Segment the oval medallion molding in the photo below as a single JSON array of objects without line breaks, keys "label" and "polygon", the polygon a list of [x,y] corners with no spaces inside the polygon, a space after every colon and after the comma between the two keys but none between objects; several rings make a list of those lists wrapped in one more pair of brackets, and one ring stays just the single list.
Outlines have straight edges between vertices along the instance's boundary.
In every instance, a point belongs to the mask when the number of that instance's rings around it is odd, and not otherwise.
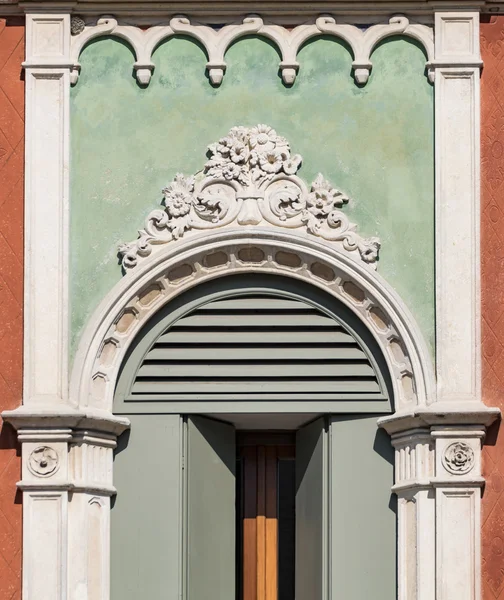
[{"label": "oval medallion molding", "polygon": [[404,16],[394,16],[386,23],[373,25],[364,29],[355,25],[339,24],[332,16],[320,16],[314,23],[301,25],[291,29],[277,25],[265,24],[262,18],[255,16],[247,16],[241,24],[227,25],[219,29],[205,25],[193,24],[185,15],[171,18],[168,25],[156,26],[145,29],[128,25],[120,25],[114,17],[102,17],[83,26],[81,17],[73,16],[71,49],[72,63],[71,83],[77,83],[80,71],[79,56],[86,44],[93,39],[110,35],[116,36],[129,42],[137,58],[133,65],[139,85],[148,85],[155,67],[151,56],[160,43],[175,35],[185,35],[195,39],[204,46],[208,59],[206,67],[212,85],[221,85],[226,68],[225,52],[238,39],[252,34],[266,38],[275,43],[282,58],[279,66],[283,82],[287,85],[294,84],[300,65],[296,58],[299,50],[308,40],[322,35],[334,37],[348,43],[353,55],[352,69],[356,83],[362,85],[367,82],[372,68],[371,54],[379,42],[388,37],[402,35],[416,40],[422,44],[427,56],[427,72],[429,81],[433,82],[434,72],[431,68],[431,63],[434,59],[434,48],[433,29],[425,25],[413,24]]},{"label": "oval medallion molding", "polygon": [[209,158],[202,172],[189,177],[179,173],[163,191],[165,209],[151,211],[137,240],[119,246],[119,254],[125,271],[132,269],[157,247],[183,237],[186,231],[214,229],[231,225],[256,226],[261,224],[290,229],[297,229],[336,244],[356,258],[375,268],[380,245],[377,237],[366,239],[356,233],[356,227],[341,210],[350,200],[343,192],[335,188],[320,174],[309,186],[296,175],[302,161],[301,155],[291,153],[289,142],[268,125],[260,124],[253,127],[234,126],[228,134],[209,146],[208,151]]},{"label": "oval medallion molding", "polygon": [[201,232],[187,239],[183,238],[164,246],[130,270],[115,287],[97,310],[81,340],[75,362],[72,380],[72,396],[81,408],[88,407],[108,411],[112,410],[114,388],[122,361],[132,342],[150,318],[169,302],[185,291],[207,281],[227,275],[253,272],[279,275],[306,281],[330,294],[350,308],[372,333],[381,348],[391,374],[397,411],[411,410],[417,406],[425,406],[432,402],[434,394],[434,381],[431,358],[416,324],[399,297],[374,270],[343,248],[331,242],[289,229],[258,227],[242,227],[238,226]]},{"label": "oval medallion molding", "polygon": [[57,470],[59,466],[59,459],[57,451],[49,446],[44,445],[35,448],[30,454],[27,463],[27,465],[31,473],[39,477],[47,477],[53,475]]},{"label": "oval medallion molding", "polygon": [[455,475],[462,475],[471,471],[475,462],[475,456],[474,451],[470,445],[465,442],[458,441],[450,444],[445,449],[442,459],[443,465],[448,472]]}]

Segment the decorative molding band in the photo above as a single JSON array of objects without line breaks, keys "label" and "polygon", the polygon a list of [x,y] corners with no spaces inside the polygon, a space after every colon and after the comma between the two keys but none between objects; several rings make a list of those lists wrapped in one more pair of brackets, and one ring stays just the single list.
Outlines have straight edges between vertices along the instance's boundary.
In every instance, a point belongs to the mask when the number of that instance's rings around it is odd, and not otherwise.
[{"label": "decorative molding band", "polygon": [[102,411],[89,409],[79,410],[66,406],[60,409],[53,407],[36,410],[23,405],[16,409],[2,412],[0,416],[6,422],[12,425],[18,432],[18,441],[23,442],[52,442],[81,443],[90,441],[95,444],[105,445],[109,447],[114,447],[116,437],[129,428],[130,424],[128,418],[115,415],[108,411]]},{"label": "decorative molding band", "polygon": [[290,229],[300,229],[338,245],[367,264],[375,266],[380,246],[378,238],[363,239],[355,231],[356,227],[340,209],[350,200],[346,195],[333,187],[319,174],[309,188],[296,174],[303,159],[299,154],[292,155],[288,141],[267,125],[260,124],[254,127],[235,127],[224,137],[208,147],[209,158],[202,172],[190,177],[179,174],[163,191],[165,209],[151,211],[137,240],[120,246],[119,253],[125,271],[136,267],[139,260],[150,255],[154,247],[166,244],[181,238],[186,231],[214,229],[232,225],[254,226],[264,224]]},{"label": "decorative molding band", "polygon": [[[161,42],[175,35],[185,35],[193,38],[203,45],[208,57],[207,68],[210,81],[214,86],[221,83],[226,69],[225,54],[230,45],[239,38],[253,34],[267,38],[277,45],[282,58],[279,66],[283,82],[287,85],[293,85],[300,67],[296,55],[305,42],[316,36],[327,35],[343,40],[350,46],[354,59],[352,65],[355,79],[358,84],[366,84],[372,68],[371,54],[379,42],[388,37],[401,35],[413,38],[422,44],[427,55],[427,68],[434,59],[434,44],[432,27],[412,23],[404,16],[393,16],[387,24],[377,24],[364,29],[353,25],[337,23],[333,17],[323,16],[316,19],[315,23],[300,25],[291,30],[281,26],[264,24],[262,17],[247,16],[241,24],[227,25],[219,29],[204,25],[191,24],[188,18],[182,16],[171,18],[168,25],[151,27],[146,30],[128,25],[119,25],[116,19],[109,16],[101,18],[89,25],[80,17],[72,15],[72,32],[71,55],[74,62],[71,78],[73,84],[77,83],[80,71],[79,56],[85,45],[93,39],[107,35],[119,36],[132,46],[136,59],[133,65],[139,84],[148,86],[155,66],[152,60],[152,54]],[[433,72],[428,68],[429,81],[433,82]]]},{"label": "decorative molding band", "polygon": [[[227,0],[221,3],[210,0],[96,0],[74,0],[70,3],[66,0],[51,0],[49,5],[46,0],[2,0],[2,13],[6,15],[23,15],[28,5],[33,12],[40,11],[48,12],[52,10],[65,11],[71,7],[74,13],[95,17],[102,14],[115,14],[138,23],[149,25],[169,15],[189,14],[207,23],[216,24],[239,18],[250,9],[250,4],[239,0]],[[332,13],[344,19],[352,18],[352,22],[367,24],[372,20],[385,17],[393,13],[407,13],[426,20],[431,19],[438,5],[426,0],[392,0],[378,2],[370,0],[319,0],[315,2],[304,2],[300,0],[293,0],[287,3],[283,0],[256,0],[253,5],[256,13],[266,16],[273,21],[292,25],[304,22],[321,14]],[[482,13],[502,13],[503,3],[498,0],[478,0],[477,4],[472,0],[443,0],[443,10],[474,10],[475,6],[479,7]]]}]

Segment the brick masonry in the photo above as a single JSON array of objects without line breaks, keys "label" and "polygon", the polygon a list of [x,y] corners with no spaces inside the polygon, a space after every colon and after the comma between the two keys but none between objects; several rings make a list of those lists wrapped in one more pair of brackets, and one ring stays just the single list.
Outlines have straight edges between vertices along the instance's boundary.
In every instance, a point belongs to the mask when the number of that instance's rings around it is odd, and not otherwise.
[{"label": "brick masonry", "polygon": [[[24,21],[19,19],[0,19],[0,257],[0,345],[0,410],[12,409],[20,405],[22,394],[22,379],[23,233],[24,88],[21,64],[24,58]],[[16,482],[20,477],[20,461],[13,431],[6,425],[0,426],[0,599],[5,600],[21,600],[21,530],[22,520],[20,499],[16,492]]]},{"label": "brick masonry", "polygon": [[[504,410],[504,17],[491,17],[481,21],[481,44],[484,67],[482,75],[481,117],[482,191],[481,242],[482,246],[482,354],[483,398],[486,405],[497,406]],[[504,600],[504,434],[497,436],[497,428],[489,433],[483,454],[483,469],[487,482],[483,497],[482,518],[482,570],[483,600]]]}]

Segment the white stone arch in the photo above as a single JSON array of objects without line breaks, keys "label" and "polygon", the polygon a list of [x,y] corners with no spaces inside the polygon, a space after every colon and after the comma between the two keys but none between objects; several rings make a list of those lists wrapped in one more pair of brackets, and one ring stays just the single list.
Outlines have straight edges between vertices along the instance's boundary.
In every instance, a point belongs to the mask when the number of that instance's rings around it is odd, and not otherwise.
[{"label": "white stone arch", "polygon": [[244,18],[242,23],[227,25],[217,30],[207,25],[195,24],[186,16],[175,16],[169,20],[169,24],[153,26],[145,30],[134,26],[121,24],[113,16],[103,16],[91,22],[87,22],[80,17],[72,16],[72,29],[71,58],[72,64],[71,83],[77,84],[81,68],[79,57],[86,44],[94,39],[109,35],[123,39],[130,44],[136,59],[133,66],[138,82],[142,85],[149,85],[155,66],[151,58],[159,44],[175,35],[185,34],[203,45],[208,59],[206,66],[209,78],[213,85],[221,85],[226,69],[225,53],[234,42],[248,35],[255,35],[271,40],[276,46],[282,58],[279,67],[283,82],[287,85],[292,85],[296,79],[299,66],[297,56],[304,43],[315,37],[326,35],[342,40],[350,46],[353,56],[352,67],[357,84],[364,84],[368,81],[372,66],[371,56],[378,43],[388,37],[401,35],[417,40],[423,47],[427,56],[427,71],[429,82],[433,82],[434,41],[432,27],[412,22],[402,14],[389,17],[388,22],[380,22],[365,29],[353,25],[338,23],[333,16],[318,16],[313,23],[299,25],[293,29],[267,23],[259,16],[251,15]]},{"label": "white stone arch", "polygon": [[433,403],[435,383],[431,358],[418,326],[397,293],[370,267],[329,243],[291,231],[274,230],[267,227],[234,227],[200,234],[161,247],[125,276],[111,291],[94,313],[80,341],[72,375],[70,395],[76,407],[84,411],[93,410],[112,412],[114,391],[121,364],[129,347],[146,322],[173,298],[200,283],[226,275],[251,272],[272,273],[306,281],[332,295],[351,309],[371,332],[383,352],[390,374],[394,393],[396,413],[410,412]]}]

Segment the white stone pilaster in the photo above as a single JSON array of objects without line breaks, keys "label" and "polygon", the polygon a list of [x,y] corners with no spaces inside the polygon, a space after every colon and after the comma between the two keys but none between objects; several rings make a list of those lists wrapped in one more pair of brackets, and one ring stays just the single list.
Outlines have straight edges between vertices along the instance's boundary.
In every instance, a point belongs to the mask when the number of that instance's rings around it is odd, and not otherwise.
[{"label": "white stone pilaster", "polygon": [[438,388],[437,397],[439,402],[480,401],[480,258],[479,251],[480,203],[479,116],[480,106],[479,79],[481,63],[479,45],[479,12],[436,12],[435,17],[435,59],[431,65],[435,72],[436,250],[436,320],[437,336],[436,349]]},{"label": "white stone pilaster", "polygon": [[[112,482],[113,451],[116,445],[117,433],[75,428],[30,428],[18,429],[18,437],[22,445],[22,479],[17,486],[23,491],[23,600],[109,600],[110,590],[110,498],[115,492]],[[125,426],[121,422],[120,431]]]},{"label": "white stone pilaster", "polygon": [[[481,600],[480,508],[483,479],[481,475],[481,447],[487,425],[491,418],[490,413],[473,414],[475,423],[468,425],[463,423],[463,418],[452,415],[452,423],[442,423],[451,416],[426,412],[418,417],[406,417],[402,427],[399,418],[380,421],[392,434],[392,442],[396,451],[396,482],[393,488],[398,497],[398,600]],[[457,424],[457,417],[462,423]]]},{"label": "white stone pilaster", "polygon": [[69,450],[69,467],[72,486],[72,501],[69,506],[69,553],[72,557],[68,570],[68,600],[79,600],[83,598],[91,600],[108,600],[110,589],[110,498],[115,492],[112,482],[113,449],[116,445],[116,436],[85,430],[78,430],[74,432]]},{"label": "white stone pilaster", "polygon": [[71,430],[62,428],[58,429],[20,429],[17,436],[22,445],[22,481],[17,485],[23,492],[23,600],[63,600],[67,599],[68,515],[69,487],[68,472],[68,443],[71,438]]},{"label": "white stone pilaster", "polygon": [[433,600],[435,591],[435,536],[434,532],[435,518],[435,506],[431,486],[431,478],[434,472],[434,452],[429,429],[420,428],[393,435],[392,440],[395,451],[396,481],[393,490],[398,495],[398,600]]},{"label": "white stone pilaster", "polygon": [[26,60],[24,64],[26,81],[25,212],[25,255],[24,370],[24,404],[36,407],[65,403],[68,397],[68,198],[69,152],[70,28],[70,14],[30,13],[26,15]]},{"label": "white stone pilaster", "polygon": [[481,444],[484,437],[484,429],[480,427],[434,427],[432,433],[436,449],[436,475],[433,481],[436,500],[436,567],[437,573],[436,600],[479,600],[481,596],[481,554],[480,550],[481,528],[480,521],[481,499],[481,491],[484,481],[481,475]]}]

